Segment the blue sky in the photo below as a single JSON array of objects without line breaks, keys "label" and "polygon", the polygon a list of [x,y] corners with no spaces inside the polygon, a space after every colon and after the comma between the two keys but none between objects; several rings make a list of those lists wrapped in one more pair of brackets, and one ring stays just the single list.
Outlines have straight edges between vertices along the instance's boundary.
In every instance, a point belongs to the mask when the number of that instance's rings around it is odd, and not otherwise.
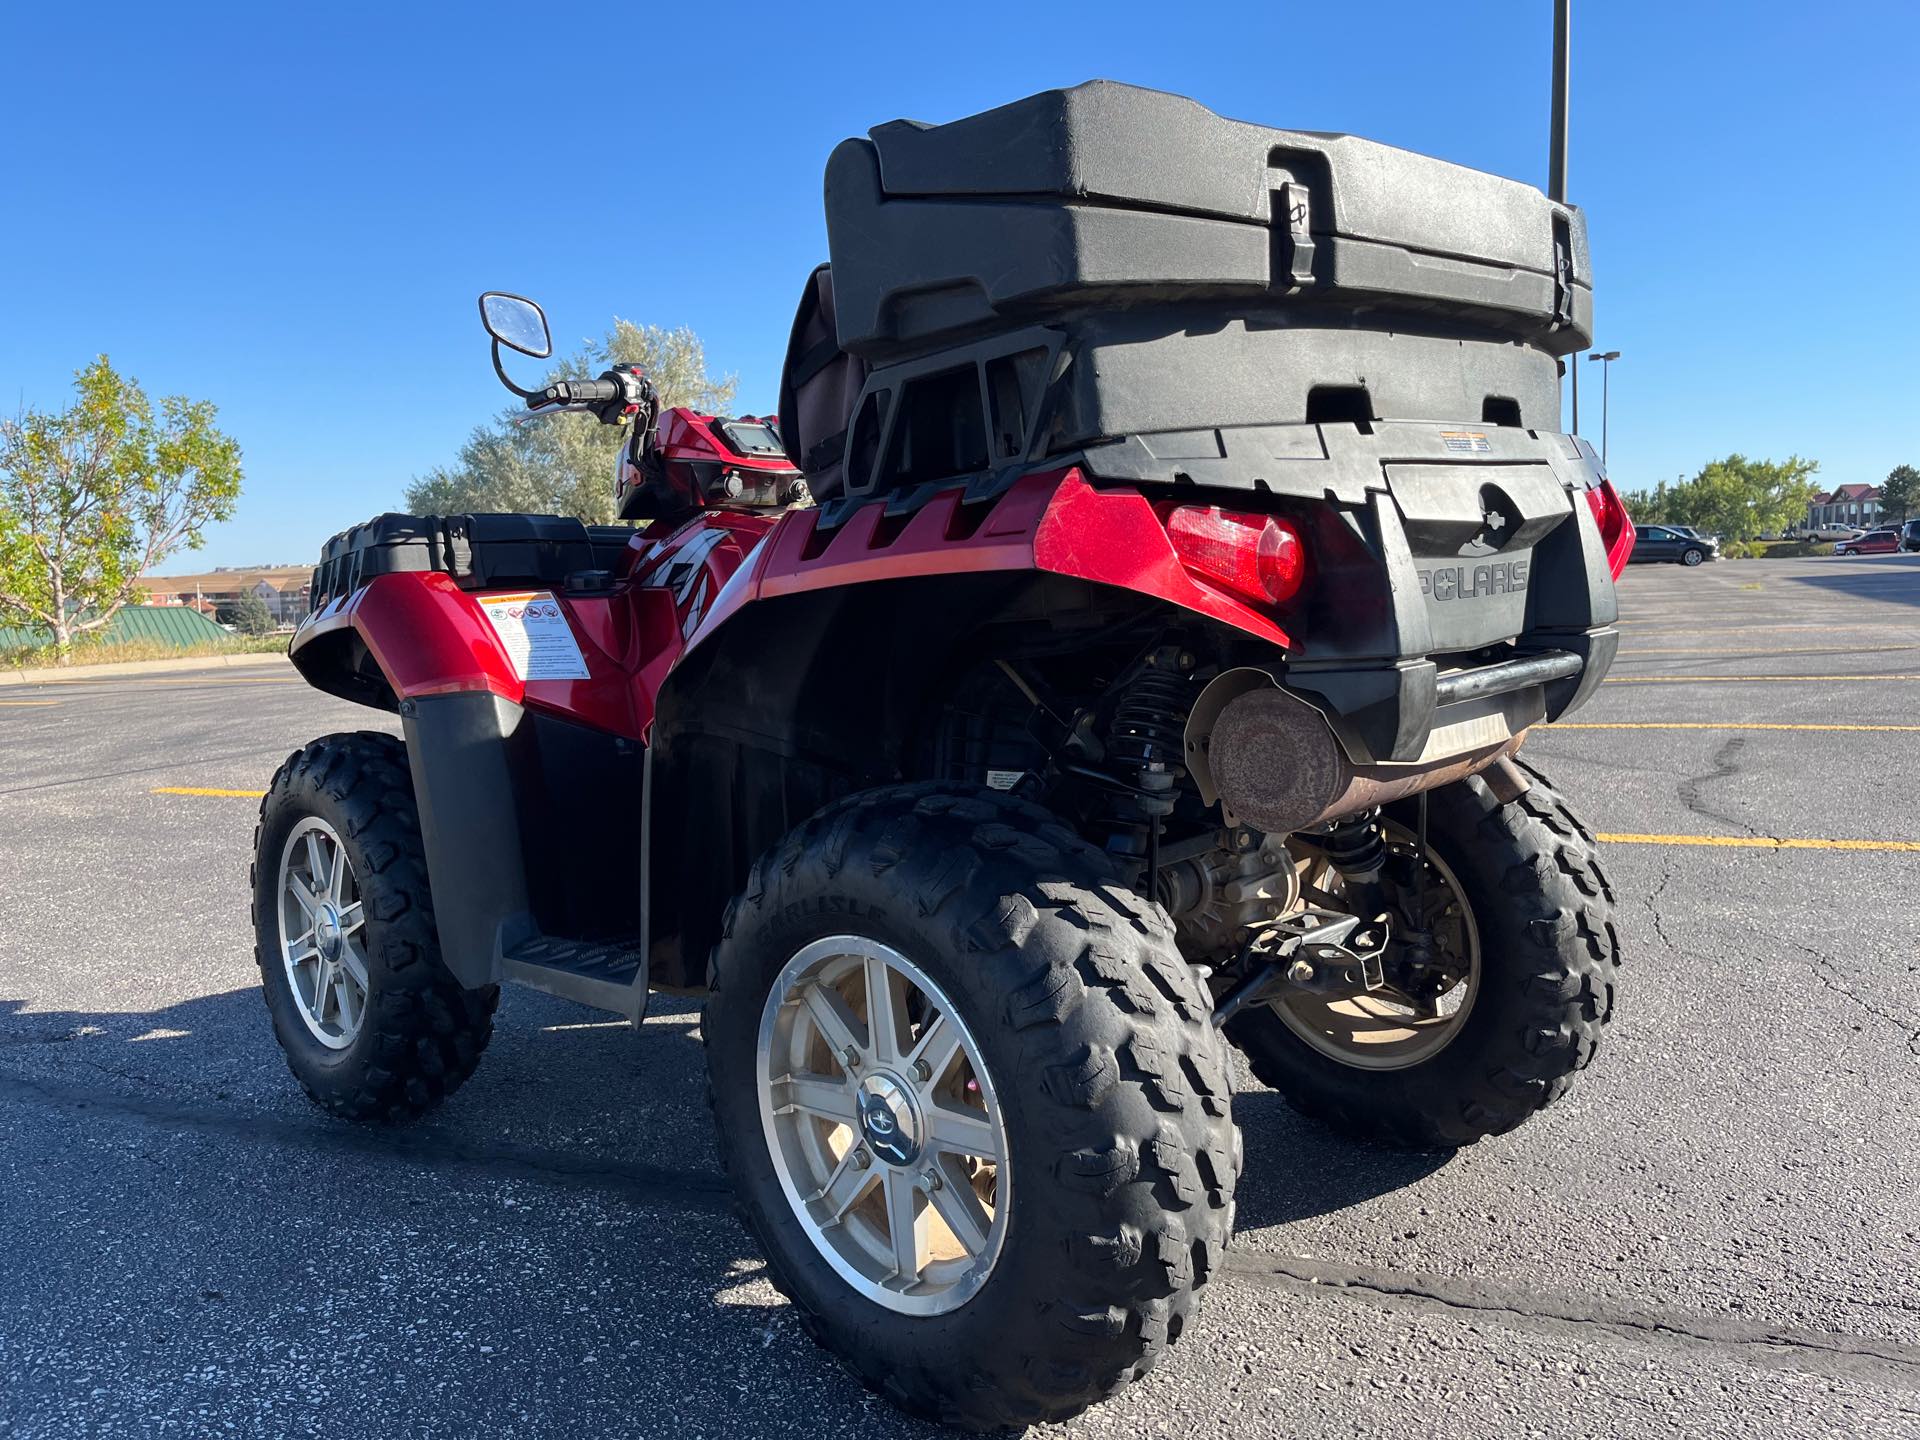
[{"label": "blue sky", "polygon": [[[239,516],[166,568],[311,560],[325,535],[398,503],[407,478],[444,459],[501,405],[472,300],[491,286],[541,297],[564,343],[602,329],[612,315],[699,331],[715,368],[739,373],[742,408],[771,408],[791,310],[804,275],[826,252],[819,197],[823,161],[838,139],[897,116],[944,121],[1047,87],[1101,76],[1187,93],[1226,115],[1285,127],[1353,132],[1544,185],[1550,15],[1548,0],[1257,5],[690,6],[473,4],[12,6],[0,29],[1,406],[64,404],[71,372],[102,350],[149,389],[212,399],[244,448],[248,483]],[[1627,488],[1675,476],[1727,452],[1819,458],[1826,483],[1880,479],[1897,462],[1919,463],[1920,125],[1914,100],[1920,8],[1909,3],[1703,4],[1581,0],[1576,6],[1571,198],[1588,209],[1598,282],[1598,344],[1625,352],[1613,369],[1612,473]],[[1598,440],[1597,386],[1583,392],[1583,429]]]}]

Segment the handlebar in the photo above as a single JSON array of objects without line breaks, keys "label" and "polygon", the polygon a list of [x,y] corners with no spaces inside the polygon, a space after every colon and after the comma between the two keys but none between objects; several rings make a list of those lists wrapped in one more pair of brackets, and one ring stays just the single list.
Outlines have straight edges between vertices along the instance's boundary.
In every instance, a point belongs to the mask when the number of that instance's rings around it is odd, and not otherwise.
[{"label": "handlebar", "polygon": [[606,378],[586,381],[563,381],[555,383],[527,397],[527,409],[534,409],[550,404],[597,406],[622,398],[622,387],[615,381]]}]

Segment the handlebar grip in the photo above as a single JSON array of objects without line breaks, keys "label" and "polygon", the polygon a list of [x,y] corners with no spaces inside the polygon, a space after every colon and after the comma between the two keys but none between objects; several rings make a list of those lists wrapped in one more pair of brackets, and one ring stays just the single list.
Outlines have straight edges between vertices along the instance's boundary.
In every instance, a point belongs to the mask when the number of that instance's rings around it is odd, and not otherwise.
[{"label": "handlebar grip", "polygon": [[532,409],[548,404],[599,404],[619,398],[621,391],[617,383],[605,380],[575,381],[556,382],[528,398],[527,408]]}]

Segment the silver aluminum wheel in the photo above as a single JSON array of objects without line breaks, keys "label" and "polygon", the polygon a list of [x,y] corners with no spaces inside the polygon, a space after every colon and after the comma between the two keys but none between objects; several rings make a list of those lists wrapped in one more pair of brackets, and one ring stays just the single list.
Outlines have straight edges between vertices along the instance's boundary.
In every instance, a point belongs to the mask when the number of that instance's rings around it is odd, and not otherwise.
[{"label": "silver aluminum wheel", "polygon": [[354,1041],[364,1016],[370,988],[365,954],[364,909],[343,843],[328,822],[310,815],[295,825],[284,845],[279,867],[279,935],[285,974],[299,1013],[312,1035],[330,1049],[345,1049]]},{"label": "silver aluminum wheel", "polygon": [[763,1129],[776,1174],[797,1219],[824,1258],[859,1294],[891,1310],[912,1315],[944,1314],[966,1303],[985,1283],[1005,1244],[1010,1199],[1007,1132],[998,1098],[975,1041],[944,991],[899,951],[869,938],[842,934],[815,941],[791,957],[771,987],[758,1031],[757,1077]]}]

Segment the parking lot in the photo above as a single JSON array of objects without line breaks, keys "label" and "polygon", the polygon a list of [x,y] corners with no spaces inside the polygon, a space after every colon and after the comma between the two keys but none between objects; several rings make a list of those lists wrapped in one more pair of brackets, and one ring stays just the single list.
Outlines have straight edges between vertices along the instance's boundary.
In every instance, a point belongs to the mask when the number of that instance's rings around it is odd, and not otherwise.
[{"label": "parking lot", "polygon": [[[1062,1435],[1920,1435],[1920,556],[1633,567],[1622,584],[1623,655],[1595,703],[1527,746],[1604,838],[1627,961],[1623,1010],[1600,1061],[1565,1101],[1519,1131],[1454,1156],[1393,1154],[1326,1134],[1243,1075],[1235,1109],[1247,1147],[1235,1252],[1165,1367]],[[802,1335],[725,1206],[705,1109],[696,1006],[661,999],[640,1035],[563,1001],[514,990],[475,1080],[428,1123],[393,1133],[344,1128],[313,1111],[285,1073],[259,998],[246,905],[253,800],[287,750],[325,731],[385,725],[385,717],[314,694],[275,665],[0,688],[0,1433],[24,1436],[234,1433],[256,1435],[776,1436],[932,1434],[864,1393]]]}]

